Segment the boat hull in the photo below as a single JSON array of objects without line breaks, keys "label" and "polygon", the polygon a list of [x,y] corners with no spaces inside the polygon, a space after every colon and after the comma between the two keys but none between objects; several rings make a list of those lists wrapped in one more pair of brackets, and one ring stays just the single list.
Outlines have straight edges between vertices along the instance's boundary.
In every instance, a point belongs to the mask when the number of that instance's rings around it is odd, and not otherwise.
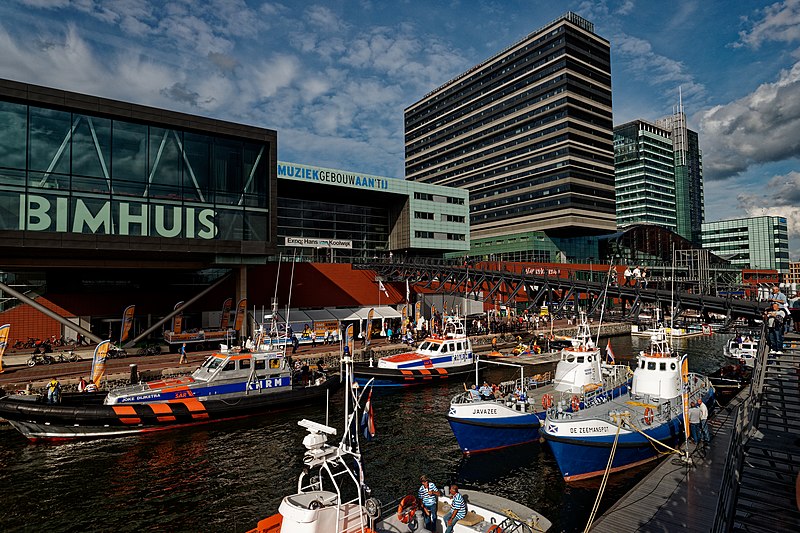
[{"label": "boat hull", "polygon": [[359,385],[364,385],[372,378],[374,387],[402,387],[424,385],[439,383],[455,378],[462,378],[467,375],[475,376],[475,364],[471,362],[467,364],[444,367],[416,368],[405,368],[401,369],[372,367],[367,363],[358,363],[354,365],[354,376]]},{"label": "boat hull", "polygon": [[235,398],[228,397],[221,399],[191,397],[162,402],[132,403],[109,405],[100,404],[95,400],[82,402],[78,399],[54,405],[12,397],[0,398],[0,417],[5,419],[31,441],[53,441],[111,437],[166,430],[246,417],[305,403],[324,396],[326,391],[340,385],[335,375],[321,384],[307,387],[294,387],[289,390],[277,392],[257,391]]},{"label": "boat hull", "polygon": [[539,428],[545,412],[540,413],[521,413],[517,416],[505,416],[501,414],[492,418],[472,418],[448,415],[447,418],[457,442],[463,453],[468,455],[478,453],[491,451],[538,441],[539,437]]}]

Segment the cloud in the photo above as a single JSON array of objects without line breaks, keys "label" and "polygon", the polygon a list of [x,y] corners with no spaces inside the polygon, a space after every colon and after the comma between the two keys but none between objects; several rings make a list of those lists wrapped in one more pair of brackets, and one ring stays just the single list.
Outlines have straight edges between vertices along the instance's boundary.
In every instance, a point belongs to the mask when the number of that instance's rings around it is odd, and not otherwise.
[{"label": "cloud", "polygon": [[789,69],[781,72],[776,82],[763,84],[749,95],[725,105],[719,105],[698,114],[697,118],[703,145],[705,176],[710,179],[723,179],[743,172],[754,165],[794,158],[800,154],[800,61]]},{"label": "cloud", "polygon": [[740,210],[745,212],[747,216],[778,216],[786,218],[790,240],[790,256],[795,260],[800,259],[800,211],[800,172],[792,171],[784,175],[775,176],[769,180],[768,184],[758,192],[767,192],[761,195],[757,194],[741,193],[737,197]]},{"label": "cloud", "polygon": [[769,41],[789,43],[800,40],[800,0],[787,0],[772,4],[757,12],[761,19],[752,23],[750,28],[739,33],[739,41],[733,44],[734,48],[745,46],[756,48]]}]

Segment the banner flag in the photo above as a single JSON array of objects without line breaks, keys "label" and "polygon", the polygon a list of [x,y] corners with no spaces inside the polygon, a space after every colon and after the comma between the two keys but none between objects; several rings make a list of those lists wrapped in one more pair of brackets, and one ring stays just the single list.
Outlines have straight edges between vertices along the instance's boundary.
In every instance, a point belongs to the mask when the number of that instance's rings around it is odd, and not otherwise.
[{"label": "banner flag", "polygon": [[234,330],[238,332],[241,331],[246,312],[247,300],[246,298],[242,298],[237,304],[237,308],[234,325]]},{"label": "banner flag", "polygon": [[10,332],[10,324],[6,324],[0,327],[0,373],[4,372],[2,361],[3,356],[8,344],[8,340]]},{"label": "banner flag", "polygon": [[415,305],[415,321],[418,325],[419,324],[421,316],[421,303],[419,300]]},{"label": "banner flag", "polygon": [[229,297],[223,302],[222,311],[220,322],[220,329],[224,331],[228,329],[229,324],[230,320],[230,312],[232,304],[232,298]]},{"label": "banner flag", "polygon": [[[183,311],[174,316],[172,320],[172,331],[174,334],[178,334],[182,332],[182,327]],[[183,305],[184,301],[180,301],[176,303],[173,310],[177,309]]]},{"label": "banner flag", "polygon": [[372,307],[368,313],[367,322],[366,340],[366,344],[369,345],[371,341],[372,335],[372,323],[375,313],[375,309]]},{"label": "banner flag", "polygon": [[382,291],[386,297],[389,297],[388,291],[382,281],[378,281],[378,285],[379,291]]},{"label": "banner flag", "polygon": [[402,319],[401,326],[401,334],[405,334],[407,329],[408,321],[407,314],[408,316],[407,304],[403,306],[401,313],[401,321]]},{"label": "banner flag", "polygon": [[98,344],[95,349],[92,361],[91,381],[100,389],[101,381],[105,373],[107,356],[110,345],[110,340],[106,340]]},{"label": "banner flag", "polygon": [[366,440],[372,440],[376,434],[373,409],[371,401],[372,391],[372,386],[370,389],[362,416],[361,424],[363,428],[363,434]]},{"label": "banner flag", "polygon": [[408,278],[406,281],[406,302],[409,302],[410,300],[410,288]]},{"label": "banner flag", "polygon": [[127,339],[132,329],[135,307],[135,305],[130,305],[124,310],[121,325],[120,344],[124,343]]},{"label": "banner flag", "polygon": [[686,440],[688,441],[690,433],[689,416],[689,407],[688,403],[689,387],[688,358],[686,354],[684,354],[681,360],[682,397],[683,409],[683,418]]},{"label": "banner flag", "polygon": [[347,326],[345,333],[345,347],[347,348],[347,352],[352,356],[354,352],[355,346],[355,340],[353,334],[354,328],[353,323]]}]

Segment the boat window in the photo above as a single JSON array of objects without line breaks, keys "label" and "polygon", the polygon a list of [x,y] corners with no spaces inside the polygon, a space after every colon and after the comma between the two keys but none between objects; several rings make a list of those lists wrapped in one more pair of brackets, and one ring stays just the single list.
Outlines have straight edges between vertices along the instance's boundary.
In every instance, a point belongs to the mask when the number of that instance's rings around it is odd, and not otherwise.
[{"label": "boat window", "polygon": [[205,365],[208,370],[212,370],[217,368],[221,365],[221,360],[217,358],[209,358],[206,365]]},{"label": "boat window", "polygon": [[463,349],[463,343],[458,341],[456,349],[458,351],[462,351]]},{"label": "boat window", "polygon": [[670,364],[670,369],[674,371],[676,368],[676,362],[675,364],[674,362]]},{"label": "boat window", "polygon": [[425,341],[421,344],[420,349],[421,350],[429,350],[434,349],[434,345],[428,341]]},{"label": "boat window", "polygon": [[579,363],[584,363],[584,356],[577,356],[576,360],[578,364]]},{"label": "boat window", "polygon": [[234,361],[229,361],[225,366],[223,369],[223,371],[230,371],[235,370],[236,366],[236,362]]},{"label": "boat window", "polygon": [[280,367],[280,360],[276,358],[272,358],[274,359],[270,359],[269,363],[269,367],[272,369],[276,369]]},{"label": "boat window", "polygon": [[255,370],[264,370],[266,364],[265,360],[261,359],[255,361]]},{"label": "boat window", "polygon": [[448,343],[449,344],[443,344],[442,346],[442,350],[440,350],[444,353],[448,353],[450,350],[450,344]]},{"label": "boat window", "polygon": [[588,356],[587,359],[588,362],[592,362],[593,361],[593,357],[592,356]]},{"label": "boat window", "polygon": [[666,371],[666,364],[667,363],[664,362],[660,363],[660,367],[659,370],[662,371]]},{"label": "boat window", "polygon": [[249,369],[251,366],[251,360],[249,359],[244,359],[239,361],[239,369]]},{"label": "boat window", "polygon": [[650,370],[655,370],[656,368],[656,363],[651,361],[647,363],[647,369]]},{"label": "boat window", "polygon": [[645,362],[644,360],[640,360],[640,368],[644,369],[645,367]]}]

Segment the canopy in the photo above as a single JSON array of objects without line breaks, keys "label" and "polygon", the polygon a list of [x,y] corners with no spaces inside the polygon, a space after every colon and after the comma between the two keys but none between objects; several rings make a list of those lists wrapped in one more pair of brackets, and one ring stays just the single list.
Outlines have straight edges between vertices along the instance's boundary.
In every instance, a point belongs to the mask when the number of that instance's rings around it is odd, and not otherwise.
[{"label": "canopy", "polygon": [[380,306],[375,308],[376,315],[378,315],[382,318],[387,319],[398,318],[402,318],[401,313],[391,307],[387,306]]},{"label": "canopy", "polygon": [[[327,310],[337,319],[341,321],[359,321],[363,318],[358,314],[354,308],[332,308]],[[363,317],[366,318],[366,313]]]}]

